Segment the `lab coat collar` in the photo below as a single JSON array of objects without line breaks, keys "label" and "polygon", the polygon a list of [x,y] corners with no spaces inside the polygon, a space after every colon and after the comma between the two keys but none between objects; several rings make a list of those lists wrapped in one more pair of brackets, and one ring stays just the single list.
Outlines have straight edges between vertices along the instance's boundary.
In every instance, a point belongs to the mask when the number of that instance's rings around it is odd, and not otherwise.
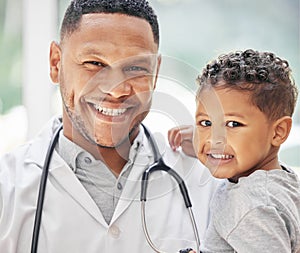
[{"label": "lab coat collar", "polygon": [[24,163],[35,163],[38,167],[42,168],[45,161],[46,154],[52,137],[56,129],[62,124],[61,122],[61,118],[59,117],[53,117],[48,123],[37,135],[29,144],[30,146],[26,154],[25,155]]},{"label": "lab coat collar", "polygon": [[[96,220],[105,227],[108,227],[99,209],[88,193],[84,188],[72,171],[69,167],[57,153],[54,149],[53,158],[50,164],[49,172],[55,179],[72,197],[75,200]],[[143,135],[141,147],[140,146],[134,163],[130,165],[133,166],[131,172],[128,177],[127,181],[111,221],[112,225],[118,218],[128,207],[133,201],[139,200],[139,196],[141,188],[141,178],[144,171],[153,161],[153,157],[154,157],[152,148],[146,136],[142,127],[140,127],[141,134]],[[33,163],[42,169],[45,158],[52,136],[61,123],[61,119],[56,117],[51,120],[49,124],[44,128],[30,144],[30,148],[25,156],[25,163]],[[165,154],[166,145],[162,139],[156,139],[161,155]],[[153,175],[150,180],[160,179],[157,182],[161,183],[161,171]]]},{"label": "lab coat collar", "polygon": [[[33,163],[37,164],[42,169],[44,162],[45,158],[51,139],[56,129],[61,125],[62,121],[61,117],[53,117],[43,129],[38,134],[30,143],[30,147],[27,152],[25,156],[25,163]],[[153,152],[152,148],[145,135],[144,130],[142,126],[140,126],[139,142],[140,142],[142,146],[138,156],[136,158],[135,164],[146,165],[149,159],[153,159]],[[166,145],[165,141],[161,138],[157,138],[157,136],[154,136],[157,142],[161,156],[165,154],[166,149]],[[133,159],[134,152],[130,152],[129,161],[132,161]],[[137,145],[135,141],[133,146]],[[146,159],[145,161],[145,157],[149,157]],[[53,168],[53,163],[51,167]]]}]

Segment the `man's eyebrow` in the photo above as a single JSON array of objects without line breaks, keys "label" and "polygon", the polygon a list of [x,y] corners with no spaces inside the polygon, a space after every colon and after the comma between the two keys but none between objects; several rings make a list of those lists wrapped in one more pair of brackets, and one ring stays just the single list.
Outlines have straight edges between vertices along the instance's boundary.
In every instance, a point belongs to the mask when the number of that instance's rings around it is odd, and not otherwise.
[{"label": "man's eyebrow", "polygon": [[105,56],[99,52],[94,50],[85,50],[87,51],[83,51],[78,54],[78,55],[82,57],[87,56],[97,56],[101,58],[104,58]]},{"label": "man's eyebrow", "polygon": [[[152,63],[152,60],[153,58],[149,56],[135,56],[133,57],[129,57],[128,60],[129,62],[136,63]],[[125,61],[126,63],[126,60]]]},{"label": "man's eyebrow", "polygon": [[105,56],[102,51],[98,48],[94,46],[88,45],[86,45],[82,47],[79,54],[80,56],[85,55],[95,55],[103,57],[105,57]]},{"label": "man's eyebrow", "polygon": [[[138,55],[137,53],[137,55],[126,57],[128,58],[119,59],[118,63],[128,63],[133,64],[144,63],[151,64],[156,61],[154,60],[156,59],[154,54],[146,54]],[[79,56],[83,57],[84,56],[91,55],[99,57],[104,59],[105,60],[106,58],[105,54],[96,48],[92,47],[84,47],[80,53],[79,52]]]},{"label": "man's eyebrow", "polygon": [[138,64],[136,65],[142,64],[153,67],[156,61],[156,58],[152,55],[137,55],[135,56],[129,57],[121,60],[119,61],[120,65],[129,65],[127,64],[133,65]]}]

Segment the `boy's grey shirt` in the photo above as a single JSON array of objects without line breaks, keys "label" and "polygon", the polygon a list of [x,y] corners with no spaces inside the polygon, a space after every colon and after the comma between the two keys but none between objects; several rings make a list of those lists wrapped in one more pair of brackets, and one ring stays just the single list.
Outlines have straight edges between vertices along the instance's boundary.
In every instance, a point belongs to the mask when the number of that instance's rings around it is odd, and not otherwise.
[{"label": "boy's grey shirt", "polygon": [[256,171],[247,177],[241,178],[237,184],[226,181],[222,184],[216,193],[211,203],[211,209],[212,215],[210,224],[201,247],[201,252],[223,252],[256,253],[260,252],[267,253],[272,253],[276,252],[285,253],[300,253],[300,184],[299,179],[296,174],[289,169],[277,170],[268,171],[260,170]]}]

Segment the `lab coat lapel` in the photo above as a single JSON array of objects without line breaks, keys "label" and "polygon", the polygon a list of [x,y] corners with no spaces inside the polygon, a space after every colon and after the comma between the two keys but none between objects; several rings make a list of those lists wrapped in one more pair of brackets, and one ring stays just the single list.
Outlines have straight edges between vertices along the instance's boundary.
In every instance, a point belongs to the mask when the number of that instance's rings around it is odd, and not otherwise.
[{"label": "lab coat lapel", "polygon": [[[154,159],[153,151],[152,147],[146,137],[144,133],[144,134],[141,148],[137,155],[130,174],[129,175],[121,196],[118,203],[111,222],[112,223],[126,210],[133,201],[140,201],[141,183],[142,175],[145,169],[149,167],[153,163]],[[156,140],[160,150],[160,154],[163,155],[165,151],[165,147],[166,143],[161,140]],[[160,171],[151,177],[151,181],[156,179],[160,177]]]},{"label": "lab coat lapel", "polygon": [[142,128],[140,128],[143,134],[142,143],[133,164],[131,164],[132,168],[125,185],[115,210],[111,223],[113,223],[129,206],[133,201],[138,201],[140,196],[141,183],[141,179],[143,171],[152,163],[153,159],[153,153],[151,147],[149,144]]},{"label": "lab coat lapel", "polygon": [[141,177],[144,170],[148,165],[150,163],[151,157],[149,157],[149,152],[140,152],[136,159],[131,171],[127,179],[126,183],[119,200],[114,213],[111,223],[113,223],[129,206],[133,201],[135,201],[139,200],[140,187],[141,183]]},{"label": "lab coat lapel", "polygon": [[102,214],[97,205],[77,178],[73,171],[65,163],[59,156],[56,152],[53,155],[53,161],[49,173],[65,190],[80,206],[84,209],[97,221],[101,224],[106,227],[108,226],[104,219]]},{"label": "lab coat lapel", "polygon": [[[77,203],[84,209],[96,220],[103,225],[107,227],[107,224],[104,219],[99,209],[88,193],[79,181],[76,176],[73,172],[60,156],[59,156],[55,150],[54,150],[49,170],[49,175],[53,177],[55,180],[53,184],[57,182],[60,187],[64,188]],[[55,130],[61,123],[59,119],[55,118],[41,131],[32,143],[25,157],[24,162],[29,164],[31,163],[37,166],[42,169],[45,159],[46,153],[50,143],[51,138]],[[48,178],[48,183],[52,179]]]}]

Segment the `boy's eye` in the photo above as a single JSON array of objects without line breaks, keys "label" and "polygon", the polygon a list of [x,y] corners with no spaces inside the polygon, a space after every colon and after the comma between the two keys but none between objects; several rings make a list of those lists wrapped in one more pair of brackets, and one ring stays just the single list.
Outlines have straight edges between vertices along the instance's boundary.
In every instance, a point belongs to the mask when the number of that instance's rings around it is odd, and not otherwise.
[{"label": "boy's eye", "polygon": [[226,123],[226,127],[227,126],[231,128],[243,126],[244,125],[236,121],[230,121]]},{"label": "boy's eye", "polygon": [[211,121],[207,120],[203,120],[199,122],[200,125],[204,127],[207,127],[212,125]]}]

